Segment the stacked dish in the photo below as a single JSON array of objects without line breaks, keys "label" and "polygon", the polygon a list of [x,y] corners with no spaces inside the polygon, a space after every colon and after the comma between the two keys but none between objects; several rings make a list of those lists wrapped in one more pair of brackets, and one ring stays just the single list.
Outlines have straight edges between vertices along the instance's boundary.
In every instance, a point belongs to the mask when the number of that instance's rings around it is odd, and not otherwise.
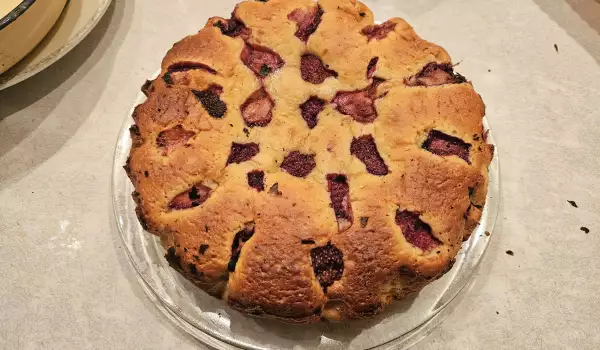
[{"label": "stacked dish", "polygon": [[1,74],[13,66],[22,59],[37,46],[48,33],[54,25],[65,7],[67,0],[3,0],[0,4],[0,72]]},{"label": "stacked dish", "polygon": [[0,0],[0,90],[7,88],[24,80],[38,73],[48,67],[68,53],[92,31],[109,8],[112,0]]}]

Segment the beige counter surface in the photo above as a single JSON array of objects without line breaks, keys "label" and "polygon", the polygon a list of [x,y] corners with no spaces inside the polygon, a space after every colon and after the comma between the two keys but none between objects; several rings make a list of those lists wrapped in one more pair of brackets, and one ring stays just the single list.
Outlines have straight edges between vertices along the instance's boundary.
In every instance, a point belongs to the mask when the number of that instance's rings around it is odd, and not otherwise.
[{"label": "beige counter surface", "polygon": [[[594,0],[454,0],[366,1],[382,21],[389,16],[404,16],[422,36],[445,47],[483,97],[500,156],[502,197],[500,220],[475,281],[448,319],[414,348],[419,349],[600,349],[600,164],[600,4]],[[79,46],[53,66],[33,78],[0,92],[0,339],[0,349],[193,349],[201,346],[169,322],[146,298],[127,260],[113,222],[110,183],[114,146],[119,128],[145,79],[153,74],[166,50],[177,40],[200,29],[211,14],[227,17],[236,1],[165,0],[116,0],[96,29]],[[566,201],[576,201],[577,209]]]}]

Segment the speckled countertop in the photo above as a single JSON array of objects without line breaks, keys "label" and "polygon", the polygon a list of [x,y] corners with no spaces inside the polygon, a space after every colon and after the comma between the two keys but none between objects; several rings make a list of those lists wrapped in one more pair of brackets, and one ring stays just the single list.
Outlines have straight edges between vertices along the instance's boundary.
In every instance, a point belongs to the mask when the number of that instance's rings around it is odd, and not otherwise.
[{"label": "speckled countertop", "polygon": [[[379,16],[402,16],[412,23],[420,35],[445,47],[460,64],[460,72],[470,78],[485,101],[501,159],[502,204],[499,223],[472,288],[465,295],[450,317],[415,349],[596,349],[600,347],[600,260],[598,254],[600,240],[600,4],[592,0],[425,0],[414,2],[365,0]],[[42,73],[0,93],[0,349],[193,349],[201,346],[173,325],[147,300],[127,260],[113,222],[110,183],[113,152],[118,130],[144,80],[156,70],[164,53],[176,40],[199,29],[210,15],[228,15],[236,0],[208,1],[116,0],[96,29],[71,53]],[[576,201],[577,209],[566,200]]]}]

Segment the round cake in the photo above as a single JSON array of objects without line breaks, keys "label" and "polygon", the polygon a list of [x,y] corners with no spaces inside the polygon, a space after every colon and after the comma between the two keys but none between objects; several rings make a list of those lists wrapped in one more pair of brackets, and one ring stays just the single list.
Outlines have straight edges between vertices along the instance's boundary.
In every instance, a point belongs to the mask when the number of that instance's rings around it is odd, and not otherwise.
[{"label": "round cake", "polygon": [[486,199],[488,171],[493,152],[483,127],[484,104],[467,79],[454,71],[455,66],[444,49],[418,37],[411,26],[398,17],[376,25],[371,10],[355,0],[270,0],[239,3],[229,19],[212,17],[203,29],[175,44],[163,60],[160,77],[143,85],[147,100],[135,108],[131,130],[132,148],[125,168],[133,184],[138,218],[145,229],[160,237],[168,264],[200,288],[243,313],[295,323],[310,323],[325,319],[341,321],[375,316],[393,301],[417,292],[450,269],[463,242],[478,223]]}]

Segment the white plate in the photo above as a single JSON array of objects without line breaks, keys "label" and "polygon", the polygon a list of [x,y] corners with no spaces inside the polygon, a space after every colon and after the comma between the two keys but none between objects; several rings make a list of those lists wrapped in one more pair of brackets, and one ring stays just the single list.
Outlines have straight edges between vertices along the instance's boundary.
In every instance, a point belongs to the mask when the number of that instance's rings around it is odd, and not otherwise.
[{"label": "white plate", "polygon": [[71,50],[88,35],[100,20],[108,8],[112,0],[70,0],[58,21],[49,33],[36,48],[19,63],[0,76],[0,90],[4,89],[20,82],[40,72],[58,60]]},{"label": "white plate", "polygon": [[[287,325],[277,321],[252,318],[231,309],[222,301],[208,295],[170,268],[164,257],[165,251],[157,237],[143,230],[135,214],[135,204],[131,196],[134,189],[123,168],[129,154],[131,143],[129,128],[134,123],[131,117],[133,108],[124,120],[116,146],[113,169],[112,192],[115,217],[121,238],[128,256],[138,274],[138,280],[153,303],[172,321],[204,344],[221,349],[336,349],[405,349],[422,339],[448,315],[459,300],[457,296],[466,289],[492,238],[484,233],[493,231],[500,203],[499,165],[497,149],[489,169],[489,183],[487,201],[483,211],[481,221],[469,240],[464,243],[453,267],[445,276],[427,286],[416,296],[393,304],[382,314],[370,320],[356,321],[345,324],[321,323],[304,326]],[[146,97],[140,93],[134,105],[144,102]],[[495,144],[490,131],[488,142]],[[490,128],[484,118],[484,128]]]}]

